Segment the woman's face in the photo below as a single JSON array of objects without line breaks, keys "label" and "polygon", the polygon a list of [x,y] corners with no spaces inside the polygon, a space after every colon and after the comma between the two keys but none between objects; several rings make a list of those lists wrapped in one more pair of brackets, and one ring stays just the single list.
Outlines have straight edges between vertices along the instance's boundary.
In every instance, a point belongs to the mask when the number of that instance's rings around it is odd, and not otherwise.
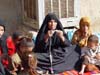
[{"label": "woman's face", "polygon": [[52,19],[52,21],[51,19],[48,23],[48,28],[51,30],[55,30],[57,25],[57,22],[56,21]]},{"label": "woman's face", "polygon": [[0,39],[4,33],[4,27],[2,26],[0,26]]}]

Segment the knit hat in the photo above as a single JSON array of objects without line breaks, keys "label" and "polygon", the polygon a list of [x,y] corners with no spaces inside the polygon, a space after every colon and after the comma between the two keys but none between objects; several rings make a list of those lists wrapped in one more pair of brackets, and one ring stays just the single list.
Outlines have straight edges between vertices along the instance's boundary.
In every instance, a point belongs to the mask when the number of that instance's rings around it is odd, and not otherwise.
[{"label": "knit hat", "polygon": [[90,24],[90,18],[88,17],[82,17],[79,23],[80,27],[84,26],[82,25],[87,25],[89,28]]},{"label": "knit hat", "polygon": [[98,43],[99,42],[99,38],[95,35],[90,35],[88,39],[88,42],[97,42]]},{"label": "knit hat", "polygon": [[25,37],[23,38],[22,38],[20,42],[20,46],[33,47],[34,47],[34,43],[32,39]]},{"label": "knit hat", "polygon": [[1,25],[4,29],[5,32],[5,24],[3,20],[1,18],[0,21],[0,27]]}]

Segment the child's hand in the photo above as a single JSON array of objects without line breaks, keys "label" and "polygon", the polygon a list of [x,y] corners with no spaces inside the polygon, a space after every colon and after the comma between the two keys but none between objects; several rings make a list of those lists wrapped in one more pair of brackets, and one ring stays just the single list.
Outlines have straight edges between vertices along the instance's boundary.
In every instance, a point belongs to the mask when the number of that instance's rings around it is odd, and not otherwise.
[{"label": "child's hand", "polygon": [[99,60],[100,60],[100,53],[96,55],[95,58]]}]

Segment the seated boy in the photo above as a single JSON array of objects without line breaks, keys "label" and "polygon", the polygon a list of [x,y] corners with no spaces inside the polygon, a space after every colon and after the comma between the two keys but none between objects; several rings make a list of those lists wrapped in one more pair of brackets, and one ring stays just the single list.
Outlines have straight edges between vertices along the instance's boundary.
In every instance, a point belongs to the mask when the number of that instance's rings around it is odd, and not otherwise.
[{"label": "seated boy", "polygon": [[99,70],[100,64],[100,51],[99,42],[98,44],[99,40],[98,37],[96,35],[92,35],[88,38],[87,45],[87,46],[82,48],[82,52],[83,62],[81,72],[80,70],[79,74],[83,75],[85,70],[88,71],[90,71]]}]

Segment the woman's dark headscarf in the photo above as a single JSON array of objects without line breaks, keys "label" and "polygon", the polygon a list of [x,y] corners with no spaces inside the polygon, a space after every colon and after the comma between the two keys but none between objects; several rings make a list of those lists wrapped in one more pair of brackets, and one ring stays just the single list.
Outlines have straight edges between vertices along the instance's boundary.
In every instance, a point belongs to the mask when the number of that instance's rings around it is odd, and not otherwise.
[{"label": "woman's dark headscarf", "polygon": [[[63,31],[64,35],[65,35],[65,33],[63,27],[61,23],[57,17],[54,13],[49,13],[45,18],[41,27],[38,33],[36,40],[36,46],[38,42],[39,43],[42,39],[43,41],[44,36],[49,29],[48,28],[48,23],[50,20],[54,20],[58,23],[57,24],[56,30],[60,30]],[[66,37],[67,36],[65,36],[65,37]]]}]

